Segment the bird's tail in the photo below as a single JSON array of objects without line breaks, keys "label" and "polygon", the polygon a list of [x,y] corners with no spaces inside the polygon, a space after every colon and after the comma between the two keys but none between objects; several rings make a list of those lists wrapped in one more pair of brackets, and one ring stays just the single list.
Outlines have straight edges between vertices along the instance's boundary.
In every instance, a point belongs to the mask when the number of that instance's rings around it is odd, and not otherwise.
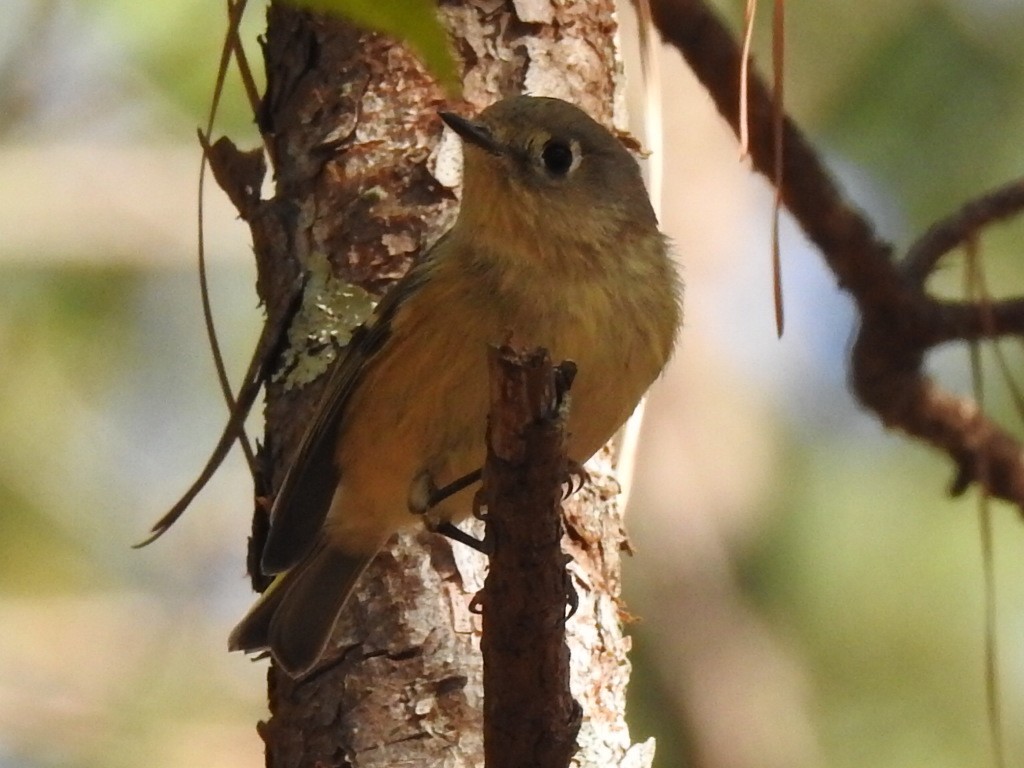
[{"label": "bird's tail", "polygon": [[297,565],[278,576],[232,632],[229,637],[229,650],[253,651],[268,650],[281,667],[293,678],[301,677],[314,667],[324,652],[341,609],[372,556],[347,554],[321,542]]}]

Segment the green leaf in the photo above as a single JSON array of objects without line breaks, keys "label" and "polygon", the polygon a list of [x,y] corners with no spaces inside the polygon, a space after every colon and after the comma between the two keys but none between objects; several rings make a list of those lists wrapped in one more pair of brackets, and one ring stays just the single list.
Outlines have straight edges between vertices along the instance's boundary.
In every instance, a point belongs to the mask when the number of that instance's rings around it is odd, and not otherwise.
[{"label": "green leaf", "polygon": [[451,94],[458,93],[460,82],[446,32],[437,17],[434,0],[291,0],[295,5],[344,17],[362,26],[394,36],[412,47],[446,90]]}]

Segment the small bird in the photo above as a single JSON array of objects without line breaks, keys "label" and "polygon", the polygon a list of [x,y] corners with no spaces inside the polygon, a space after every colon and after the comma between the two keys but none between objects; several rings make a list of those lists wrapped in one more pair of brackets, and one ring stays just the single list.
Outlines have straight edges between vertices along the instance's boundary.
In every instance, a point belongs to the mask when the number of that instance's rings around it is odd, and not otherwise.
[{"label": "small bird", "polygon": [[[498,101],[472,120],[444,111],[439,116],[464,141],[463,199],[456,223],[382,300],[333,371],[324,399],[274,502],[260,568],[276,579],[229,636],[231,650],[268,650],[289,676],[300,677],[313,669],[324,652],[341,609],[367,564],[395,532],[420,520],[431,492],[481,468],[489,399],[486,346],[508,341],[520,348],[546,347],[553,360],[573,360],[577,367],[567,428],[568,458],[582,464],[620,428],[670,358],[681,321],[681,285],[633,157],[611,133],[578,108],[560,99],[519,96]],[[440,521],[459,521],[471,512],[472,494],[464,490],[441,502],[430,514]]]}]

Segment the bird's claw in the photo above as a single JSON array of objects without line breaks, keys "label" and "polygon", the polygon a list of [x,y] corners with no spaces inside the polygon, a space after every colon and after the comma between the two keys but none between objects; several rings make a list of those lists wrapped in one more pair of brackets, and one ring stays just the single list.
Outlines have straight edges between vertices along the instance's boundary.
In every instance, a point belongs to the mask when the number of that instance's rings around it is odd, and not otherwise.
[{"label": "bird's claw", "polygon": [[568,607],[568,612],[564,619],[567,621],[575,615],[579,608],[580,602],[578,593],[574,587],[572,582],[572,578],[568,571],[564,571],[565,585],[565,594]]},{"label": "bird's claw", "polygon": [[583,488],[590,481],[590,477],[589,473],[583,465],[571,459],[568,462],[566,483],[566,489],[563,495],[563,501]]}]

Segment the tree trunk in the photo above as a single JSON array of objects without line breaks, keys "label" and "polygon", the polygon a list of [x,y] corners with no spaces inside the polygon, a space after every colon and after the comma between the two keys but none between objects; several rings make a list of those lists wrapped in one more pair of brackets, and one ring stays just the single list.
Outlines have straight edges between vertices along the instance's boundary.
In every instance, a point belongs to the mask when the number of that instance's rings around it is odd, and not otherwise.
[{"label": "tree trunk", "polygon": [[[258,290],[272,325],[282,323],[301,276],[307,281],[276,374],[267,386],[266,433],[262,456],[269,488],[277,489],[322,393],[325,372],[338,357],[351,329],[365,318],[371,303],[453,219],[457,196],[459,145],[443,137],[436,111],[445,105],[441,92],[407,47],[386,37],[280,3],[270,5],[265,46],[267,87],[258,121],[268,145],[276,180],[275,196],[242,211],[252,229],[258,269]],[[486,565],[483,556],[431,533],[401,535],[374,561],[338,624],[331,663],[308,679],[297,683],[271,664],[268,677],[271,718],[258,729],[266,744],[267,765],[282,768],[325,766],[481,766],[482,667],[479,652],[479,619],[468,606],[481,584]],[[577,103],[601,122],[620,125],[613,3],[605,1],[556,4],[538,0],[479,4],[443,1],[440,11],[462,61],[465,104],[453,108],[473,112],[513,92],[558,96]],[[565,505],[567,535],[564,540],[580,607],[568,624],[573,692],[584,710],[576,762],[582,766],[650,765],[654,745],[631,746],[623,715],[628,646],[619,622],[619,556],[625,541],[609,449],[588,464],[592,482]],[[266,526],[266,501],[258,500],[250,546],[257,560]]]}]

